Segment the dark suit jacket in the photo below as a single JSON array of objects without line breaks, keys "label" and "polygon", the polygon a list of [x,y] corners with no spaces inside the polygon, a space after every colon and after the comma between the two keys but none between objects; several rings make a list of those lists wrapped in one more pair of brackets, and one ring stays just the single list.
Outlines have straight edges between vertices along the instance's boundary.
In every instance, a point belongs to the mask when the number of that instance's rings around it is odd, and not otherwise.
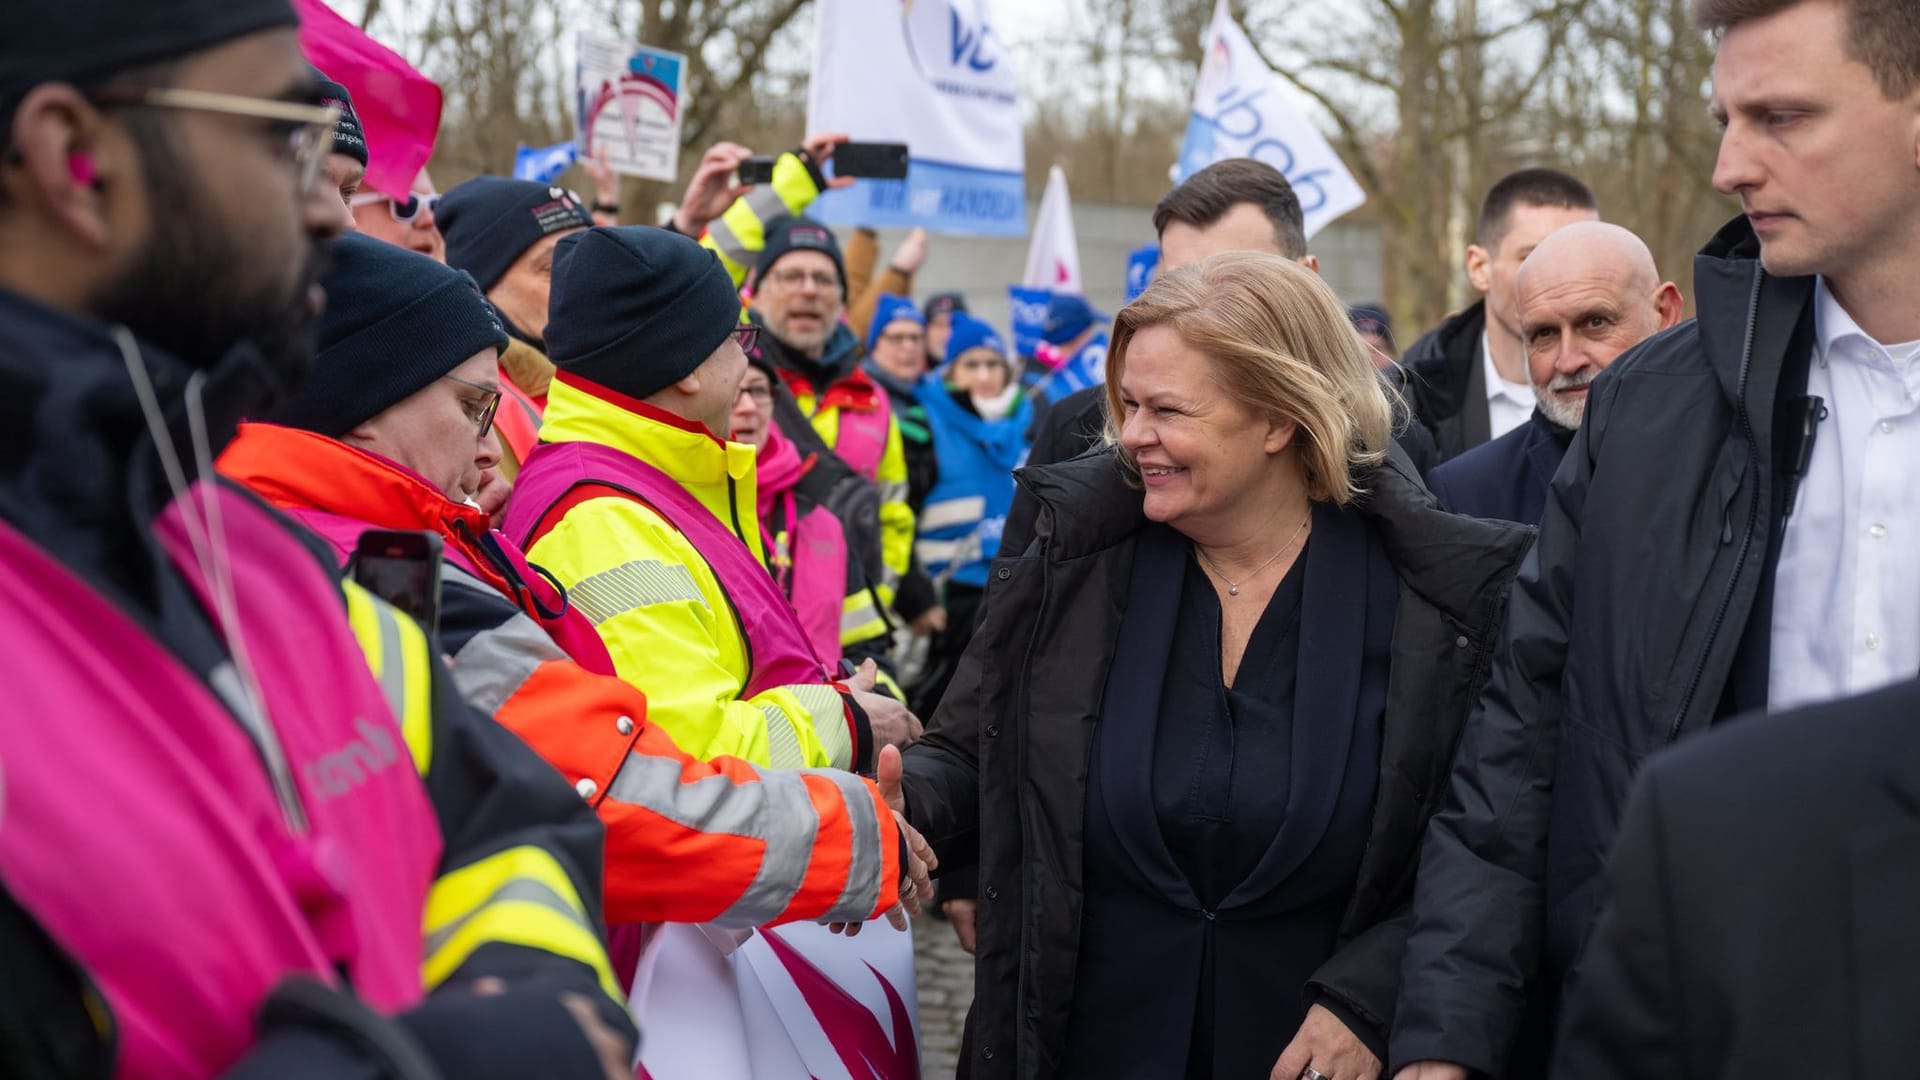
[{"label": "dark suit jacket", "polygon": [[1768,718],[1738,721],[1655,759],[1634,788],[1608,871],[1611,904],[1597,925],[1566,1001],[1553,1077],[1567,1079],[1815,1076],[1886,1080],[1920,1076],[1920,762],[1920,682],[1910,682],[1873,694]]},{"label": "dark suit jacket", "polygon": [[1468,516],[1513,521],[1536,526],[1541,522],[1548,488],[1574,433],[1551,422],[1536,410],[1527,424],[1436,466],[1427,477],[1429,486],[1446,510]]}]

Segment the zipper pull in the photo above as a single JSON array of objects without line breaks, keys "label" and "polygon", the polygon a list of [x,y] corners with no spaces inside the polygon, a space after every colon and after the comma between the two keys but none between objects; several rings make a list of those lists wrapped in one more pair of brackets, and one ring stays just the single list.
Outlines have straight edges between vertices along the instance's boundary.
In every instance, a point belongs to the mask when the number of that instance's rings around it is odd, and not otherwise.
[{"label": "zipper pull", "polygon": [[1721,536],[1721,542],[1723,546],[1731,544],[1733,537],[1733,527],[1731,517],[1731,507],[1729,506],[1725,512],[1723,520],[1723,530]]}]

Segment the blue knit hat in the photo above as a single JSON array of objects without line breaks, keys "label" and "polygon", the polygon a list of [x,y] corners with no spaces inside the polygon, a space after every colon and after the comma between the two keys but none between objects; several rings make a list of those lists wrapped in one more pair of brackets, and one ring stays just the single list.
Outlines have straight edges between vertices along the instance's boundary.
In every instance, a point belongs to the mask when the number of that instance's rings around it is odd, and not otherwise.
[{"label": "blue knit hat", "polygon": [[327,300],[317,335],[315,359],[303,383],[270,419],[336,438],[414,394],[488,347],[505,350],[509,341],[501,322],[470,276],[418,253],[350,232],[332,243],[329,270],[322,280]]},{"label": "blue knit hat", "polygon": [[880,337],[887,327],[898,321],[909,321],[924,328],[924,321],[917,307],[907,298],[892,293],[883,293],[879,298],[867,333],[866,350],[871,353]]},{"label": "blue knit hat", "polygon": [[1041,339],[1048,344],[1063,345],[1070,342],[1084,332],[1097,320],[1101,319],[1084,297],[1068,294],[1055,294],[1051,299],[1041,333]]},{"label": "blue knit hat", "polygon": [[483,290],[490,290],[521,255],[544,237],[559,232],[594,227],[592,216],[573,193],[561,187],[493,176],[481,176],[461,184],[446,192],[435,207],[435,220],[445,240],[448,265],[471,273]]},{"label": "blue knit hat", "polygon": [[952,317],[951,331],[946,350],[945,360],[949,365],[969,349],[980,347],[991,348],[1004,358],[1008,354],[1004,341],[992,325],[962,312],[955,312]]},{"label": "blue knit hat", "polygon": [[684,236],[657,227],[598,227],[563,238],[556,246],[546,339],[548,356],[560,370],[633,398],[646,398],[696,370],[740,324],[741,300],[730,276],[713,252]]}]

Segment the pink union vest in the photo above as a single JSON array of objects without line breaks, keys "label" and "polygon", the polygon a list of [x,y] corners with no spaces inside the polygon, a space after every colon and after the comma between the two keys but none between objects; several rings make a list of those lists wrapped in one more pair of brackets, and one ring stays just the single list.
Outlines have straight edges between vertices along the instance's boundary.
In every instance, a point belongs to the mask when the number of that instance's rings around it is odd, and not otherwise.
[{"label": "pink union vest", "polygon": [[[251,1047],[257,1009],[275,984],[296,973],[332,982],[343,967],[362,996],[383,1013],[402,1011],[422,998],[423,910],[442,850],[436,817],[395,720],[343,616],[339,589],[283,524],[241,495],[220,491],[243,633],[310,824],[304,836],[289,828],[253,741],[210,689],[128,616],[17,532],[0,524],[0,636],[8,650],[8,722],[0,725],[0,873],[24,906],[93,977],[111,1008],[119,1039],[118,1077],[169,1080],[218,1076]],[[162,543],[187,580],[207,598],[175,506],[155,526]]]},{"label": "pink union vest", "polygon": [[749,645],[752,670],[741,696],[751,697],[783,685],[821,685],[832,679],[778,585],[744,542],[668,475],[630,454],[594,443],[568,442],[540,445],[523,465],[505,516],[505,532],[524,548],[529,547],[552,510],[580,485],[602,485],[650,507],[681,532],[708,563],[729,600]]}]

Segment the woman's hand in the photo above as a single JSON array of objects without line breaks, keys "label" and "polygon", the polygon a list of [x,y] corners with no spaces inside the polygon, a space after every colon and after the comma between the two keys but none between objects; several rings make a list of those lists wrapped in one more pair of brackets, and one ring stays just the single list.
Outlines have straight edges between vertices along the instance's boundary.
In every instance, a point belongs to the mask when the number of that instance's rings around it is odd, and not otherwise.
[{"label": "woman's hand", "polygon": [[1330,1011],[1319,1005],[1313,1005],[1310,1009],[1299,1031],[1281,1055],[1271,1074],[1270,1080],[1300,1080],[1310,1068],[1327,1080],[1378,1080],[1383,1065],[1358,1037]]}]

